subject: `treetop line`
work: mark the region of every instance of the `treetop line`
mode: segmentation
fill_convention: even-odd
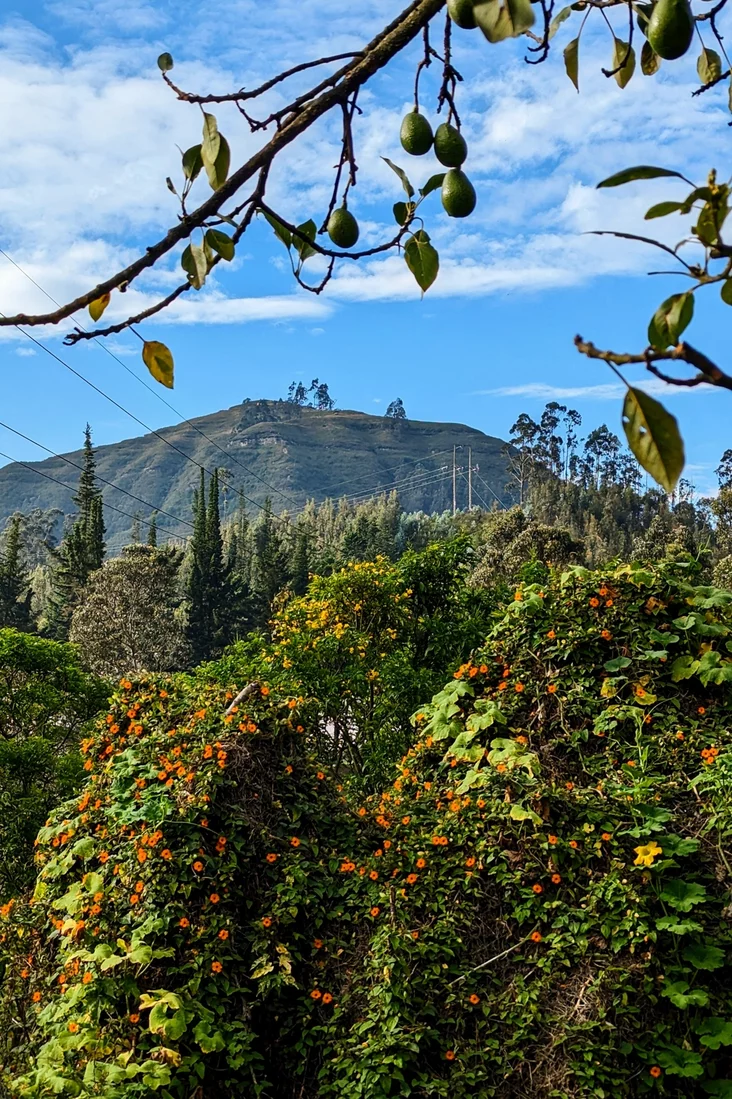
[[[169,52],[157,58],[162,78],[178,99],[200,109],[203,124],[202,141],[182,153],[182,184],[165,181],[181,205],[176,225],[128,266],[80,296],[46,314],[0,316],[0,326],[57,324],[84,307],[98,323],[115,293],[123,293],[141,275],[183,246],[180,261],[185,277],[173,291],[147,309],[115,324],[86,331],[77,327],[64,338],[67,344],[109,336],[129,328],[141,339],[143,360],[157,382],[173,388],[174,358],[166,344],[143,337],[137,328],[191,289],[200,290],[215,267],[234,258],[238,244],[259,214],[267,221],[288,253],[294,278],[303,289],[320,295],[342,261],[354,262],[398,249],[424,294],[439,275],[440,258],[425,227],[422,203],[439,189],[444,210],[452,218],[468,218],[478,202],[475,190],[464,169],[469,149],[462,131],[457,93],[463,78],[454,63],[454,31],[480,32],[491,45],[518,36],[527,38],[527,64],[544,63],[563,24],[573,19],[580,25],[562,52],[567,75],[579,92],[579,42],[590,17],[606,26],[612,45],[612,65],[601,71],[624,89],[637,68],[634,42],[641,38],[640,66],[642,74],[653,77],[663,63],[686,55],[696,35],[701,45],[697,66],[700,84],[694,95],[705,93],[730,78],[732,67],[716,22],[727,0],[695,13],[688,0],[580,0],[556,12],[552,0],[415,0],[361,50],[300,63],[256,87],[219,95],[186,91],[169,76],[175,65]],[[622,422],[629,446],[644,469],[671,493],[684,468],[684,448],[675,418],[645,392],[628,384],[619,368],[636,363],[668,384],[692,387],[705,383],[732,390],[732,377],[681,337],[692,319],[697,290],[718,283],[724,304],[732,305],[732,247],[722,236],[729,209],[730,185],[718,182],[715,170],[700,187],[675,170],[643,165],[621,171],[597,185],[603,188],[668,177],[683,181],[692,190],[678,201],[658,202],[647,211],[646,220],[678,214],[695,219],[688,235],[672,248],[652,238],[618,231],[609,235],[655,246],[673,259],[689,288],[666,299],[650,320],[647,348],[629,355],[600,349],[577,335],[575,344],[580,353],[608,364],[627,387]],[[401,123],[400,142],[409,157],[420,158],[433,151],[441,169],[416,190],[404,168],[384,158],[401,183],[406,199],[394,203],[395,232],[386,241],[371,248],[355,250],[361,231],[348,203],[358,179],[356,122],[360,89],[421,35],[423,47],[414,78],[414,108]],[[269,176],[278,155],[331,110],[342,115],[342,138],[330,201],[322,217],[291,224],[265,200]],[[232,169],[231,148],[209,108],[213,104],[234,106],[254,133],[274,131],[252,157]],[[263,118],[254,117],[253,106],[270,89],[307,70],[336,65],[344,63],[287,104]],[[434,63],[443,69],[435,110],[444,119],[434,132],[419,95],[421,76]],[[205,174],[212,193],[193,209],[188,208],[193,186]],[[305,264],[316,255],[326,260],[325,274],[316,282],[305,279]],[[696,373],[682,378],[665,373],[659,363],[690,366]],[[622,8],[624,28],[616,33],[607,12]]]

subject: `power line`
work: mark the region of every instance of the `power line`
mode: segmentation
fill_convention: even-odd
[[[106,479],[95,471],[95,479],[122,493],[134,501],[162,514],[180,524],[192,529],[194,524],[152,504],[148,501]],[[14,428],[0,420],[1,427],[50,454],[55,458],[83,472],[84,467],[68,458],[58,454],[38,441]]]
[[[447,466],[424,475],[418,480],[407,479],[386,486],[345,497],[348,502],[357,506],[369,499],[393,492],[399,493],[412,489],[416,490],[427,487],[431,484],[443,480],[451,474]]]
[[[238,460],[235,455],[231,454],[179,411],[160,393],[150,385],[110,350],[108,346],[95,337],[94,342],[100,347],[142,386],[203,438],[214,446],[229,459],[233,461],[252,476],[287,500],[295,504],[295,499],[268,482],[255,471]],[[58,302],[4,250],[0,248],[0,253],[14,266],[56,306],[60,307]],[[81,323],[77,321],[77,326],[83,330],[87,331]]]
[[[405,458],[399,464],[381,471],[382,474],[391,472],[395,469],[400,469],[405,462],[417,462],[424,461],[428,458],[434,458],[452,452],[452,448],[441,451],[433,452],[426,456],[411,458]],[[360,481],[368,479],[371,475],[367,474],[362,477],[354,479],[347,478],[331,486],[331,490],[342,484],[358,484]]]
[[[55,483],[66,489],[72,494],[77,491],[75,487],[71,486],[23,461],[16,459],[4,452],[0,450],[0,457],[3,457],[10,462],[21,466],[33,473]],[[111,510],[134,520],[139,518],[103,500],[103,505]],[[159,525],[158,529],[164,531],[176,539],[182,536],[166,528]]]

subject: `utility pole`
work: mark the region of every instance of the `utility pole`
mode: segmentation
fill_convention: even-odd
[[[452,481],[453,503],[453,516],[456,515],[457,508],[456,485],[456,447],[454,444],[453,451],[453,466]]]
[[[473,472],[472,459],[472,447],[469,448],[468,484],[468,511],[471,512],[473,507],[472,500],[472,476]]]

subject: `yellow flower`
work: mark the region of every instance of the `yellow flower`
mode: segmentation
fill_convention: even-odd
[[[644,866],[648,867],[652,866],[656,857],[662,854],[662,849],[654,840],[648,844],[643,846],[639,846],[634,849],[636,853],[635,865]]]

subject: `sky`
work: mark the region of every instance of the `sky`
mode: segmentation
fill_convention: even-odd
[[[62,345],[68,325],[31,331],[35,338],[152,429],[253,399],[285,397],[290,381],[326,380],[338,406],[382,415],[390,401],[401,396],[410,418],[464,423],[504,439],[521,410],[537,418],[550,399],[580,410],[586,432],[604,422],[621,435],[622,386],[605,365],[580,357],[572,343],[577,333],[606,349],[641,352],[649,319],[664,297],[685,288],[680,277],[646,275],[659,267],[660,251],[589,232],[612,229],[654,235],[673,245],[689,230],[678,218],[644,223],[644,210],[661,199],[684,197],[684,183],[662,180],[597,191],[597,181],[632,164],[659,164],[702,182],[711,166],[727,177],[728,112],[726,86],[696,98],[695,55],[664,66],[654,79],[637,74],[624,90],[599,72],[611,63],[612,39],[598,12],[581,38],[579,95],[565,75],[561,51],[578,30],[574,20],[562,24],[544,65],[526,65],[526,39],[490,46],[478,32],[455,31],[455,64],[464,77],[457,98],[470,153],[465,168],[479,192],[476,213],[464,222],[447,218],[435,193],[424,201],[425,226],[442,257],[439,279],[423,298],[399,254],[343,266],[321,297],[297,288],[284,249],[260,218],[246,236],[232,265],[220,264],[202,292],[190,291],[167,312],[140,327],[142,337],[165,341],[176,358],[176,385],[172,394],[152,384],[140,360],[140,341],[128,331],[106,342],[114,357],[95,344]],[[0,247],[19,267],[0,254],[0,312],[46,312],[48,297],[66,302],[122,267],[176,223],[178,207],[164,180],[181,181],[180,151],[200,141],[201,111],[177,100],[161,81],[155,58],[165,49],[176,59],[172,77],[187,90],[223,92],[251,86],[301,61],[359,48],[400,12],[403,0],[267,0],[7,0],[0,15]],[[0,420],[58,453],[78,448],[88,420],[98,444],[142,434],[142,427],[17,330],[0,329],[0,364],[5,382]],[[359,183],[349,199],[366,248],[394,236],[391,205],[404,197],[383,156],[403,166],[417,186],[440,168],[433,157],[409,157],[398,144],[400,120],[409,108],[419,47],[411,47],[362,92],[355,132]],[[731,442],[732,395],[708,389],[670,389],[635,367],[626,376],[663,400],[680,422],[687,448],[687,476],[703,494],[714,490],[714,468]],[[338,118],[329,116],[287,149],[273,172],[267,201],[290,221],[323,221],[338,150]],[[699,296],[689,341],[729,369],[726,307],[713,287]],[[104,319],[116,320],[157,300],[180,282],[179,252],[114,299]],[[231,105],[214,109],[238,165],[263,143]],[[45,452],[0,427],[0,453],[37,462]],[[436,64],[422,78],[423,109],[434,122],[440,74]],[[266,98],[262,111],[275,108],[309,85],[300,77]],[[204,175],[191,195],[199,203],[210,193]]]

